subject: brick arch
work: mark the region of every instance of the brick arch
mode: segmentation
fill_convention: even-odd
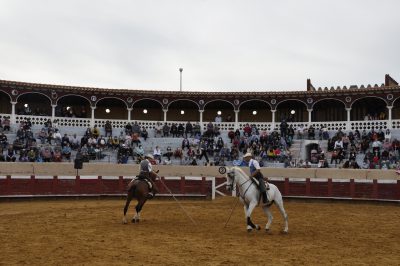
[[[193,100],[187,99],[178,99],[171,101],[168,105],[167,120],[170,121],[191,121],[191,122],[195,121],[199,121],[200,117],[200,115],[199,111],[200,107],[198,103]],[[179,105],[182,105],[175,108],[173,108],[175,103],[179,103]],[[183,110],[185,114],[181,114],[181,110]],[[198,108],[193,108],[193,107],[197,107]]]

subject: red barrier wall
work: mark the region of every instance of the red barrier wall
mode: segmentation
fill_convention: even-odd
[[[95,179],[82,179],[79,175],[74,179],[61,179],[56,176],[51,179],[43,179],[32,176],[29,178],[13,178],[7,175],[6,179],[0,179],[0,196],[15,196],[32,195],[36,196],[55,195],[100,195],[104,194],[111,195],[118,195],[125,194],[127,185],[131,179],[125,179],[121,176],[117,179],[104,179],[100,176]],[[346,181],[337,182],[330,179],[326,181],[310,181],[309,177],[305,181],[291,180],[285,177],[284,181],[269,181],[277,186],[284,196],[316,197],[337,198],[371,199],[390,200],[400,200],[400,180],[389,182],[382,182],[378,180],[358,182],[353,179]],[[212,183],[204,177],[199,180],[192,180],[182,177],[177,180],[166,179],[162,176],[162,180],[173,194],[186,195],[194,195],[211,197]],[[161,194],[169,194],[168,190],[164,187],[160,181],[155,182],[159,188]],[[216,186],[225,182],[225,178],[216,178],[215,183]],[[218,190],[226,194],[225,185],[218,189]]]

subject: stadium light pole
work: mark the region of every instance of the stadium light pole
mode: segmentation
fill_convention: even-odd
[[[180,74],[180,92],[182,92],[182,76],[183,68],[179,68]]]

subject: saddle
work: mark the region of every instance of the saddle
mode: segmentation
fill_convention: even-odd
[[[258,189],[260,189],[260,185],[259,181],[255,178],[254,177],[250,177],[253,183],[255,183],[255,185],[256,185]],[[270,189],[269,184],[268,182],[264,181],[265,182],[266,190],[268,191]]]
[[[138,176],[136,176],[136,177],[132,179],[128,185],[127,190],[128,188],[128,191],[133,187],[137,185],[138,183],[142,181],[146,182],[148,186],[150,191],[151,191],[153,186],[152,185],[150,181],[145,178]]]

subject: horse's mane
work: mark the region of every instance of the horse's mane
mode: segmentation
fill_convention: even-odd
[[[235,167],[232,167],[232,169],[240,173],[245,179],[249,179],[248,175],[242,170],[243,169],[237,166],[233,166]]]

